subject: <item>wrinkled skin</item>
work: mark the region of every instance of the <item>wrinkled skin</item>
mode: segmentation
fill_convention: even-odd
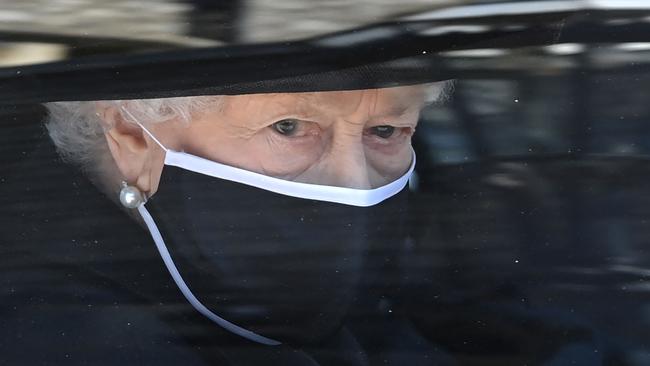
[[[427,86],[418,85],[392,88],[351,91],[240,95],[223,97],[222,103],[195,116],[189,124],[174,120],[163,123],[150,124],[140,120],[167,148],[183,151],[225,164],[284,179],[302,182],[365,189],[381,186],[397,178],[407,170],[411,161],[411,139],[416,127],[420,111],[426,100]],[[112,128],[105,132],[109,148],[123,179],[151,195],[157,190],[164,161],[164,151],[135,124],[122,120],[117,110],[112,107],[100,110],[100,115]]]

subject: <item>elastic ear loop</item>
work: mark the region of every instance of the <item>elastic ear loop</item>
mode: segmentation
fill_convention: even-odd
[[[197,299],[183,279],[174,262],[167,248],[160,232],[153,218],[145,207],[145,202],[136,207],[149,230],[164,263],[180,291],[190,304],[200,313],[221,327],[235,334],[252,341],[266,345],[280,345],[281,342],[265,337],[243,328],[224,319],[212,312]],[[122,110],[150,136],[163,150],[168,151],[144,126],[138,122],[132,114],[122,107]]]
[[[122,105],[121,109],[125,114],[129,116],[129,118],[141,128],[150,138],[166,152],[168,152],[168,150],[151,132],[140,123],[136,117],[125,108]]]

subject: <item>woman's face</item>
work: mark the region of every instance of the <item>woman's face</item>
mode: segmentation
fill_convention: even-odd
[[[178,122],[151,124],[152,133],[167,147],[183,151],[225,164],[283,179],[310,183],[366,189],[384,185],[398,178],[407,170],[411,162],[411,141],[425,97],[428,85],[352,91],[240,95],[223,97],[223,102],[211,110],[196,116],[189,125]],[[159,149],[158,154],[154,151],[143,152],[151,161],[142,165],[153,171],[151,187],[141,187],[153,194],[162,169],[164,153],[143,134],[146,150]],[[121,171],[126,162],[119,162],[129,157],[115,152],[116,146],[110,147]],[[109,145],[123,145],[110,142],[120,138],[119,128],[108,135]]]

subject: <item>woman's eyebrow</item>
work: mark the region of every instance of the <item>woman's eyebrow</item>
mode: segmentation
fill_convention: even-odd
[[[397,117],[401,117],[412,109],[413,109],[413,105],[392,105],[387,112],[380,115],[384,116]]]
[[[306,117],[311,117],[326,116],[330,115],[333,110],[336,111],[335,105],[331,103],[318,103],[318,99],[313,99],[308,96],[301,96],[296,102],[294,111],[299,115]],[[378,112],[371,116],[372,119],[379,118],[385,118],[387,117],[398,118],[403,116],[409,112],[422,109],[423,105],[416,105],[412,103],[402,103],[400,104],[393,104]]]
[[[418,112],[422,110],[423,106],[419,106],[414,104],[407,104],[401,105],[397,104],[392,106],[385,110],[372,116],[371,115],[371,120],[384,120],[388,119],[397,120],[404,119],[405,117]]]

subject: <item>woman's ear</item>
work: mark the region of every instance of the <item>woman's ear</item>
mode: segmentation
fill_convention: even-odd
[[[139,125],[126,121],[116,106],[99,106],[98,115],[108,127],[105,133],[106,140],[114,161],[124,180],[150,195],[156,191],[164,163],[164,152],[142,129]]]

